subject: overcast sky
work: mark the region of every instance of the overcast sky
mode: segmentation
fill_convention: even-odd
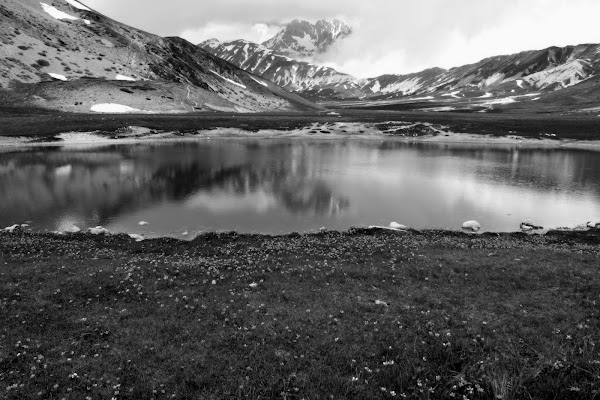
[[[597,20],[600,13],[600,1],[594,0],[318,0],[81,0],[85,4],[114,19],[162,36],[180,36],[194,43],[213,37],[223,40],[244,39],[260,42],[275,34],[282,24],[296,18],[311,20],[337,17],[345,20],[353,26],[355,33],[334,49],[321,62],[361,78],[372,77],[387,73],[409,73],[436,66],[446,68],[475,62],[488,56],[513,53],[525,50],[584,43],[600,43],[600,31]]]

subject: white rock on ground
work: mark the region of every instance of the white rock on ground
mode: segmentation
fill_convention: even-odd
[[[82,230],[80,228],[74,225],[72,225],[68,227],[63,231],[66,233],[78,233]]]
[[[17,224],[4,228],[5,233],[6,232],[12,233],[16,230],[20,229],[22,227],[18,224]]]
[[[142,235],[136,234],[128,234],[129,237],[133,239],[137,242],[143,241],[145,239]]]
[[[105,228],[101,226],[96,226],[98,227],[88,228],[88,232],[94,235],[105,235],[109,234],[109,231]]]
[[[481,229],[481,225],[478,221],[472,220],[468,221],[467,221],[462,224],[462,229],[473,232],[476,232],[480,230]]]
[[[404,225],[400,224],[396,222],[391,222],[389,226],[392,229],[404,230],[408,229],[408,227]]]
[[[376,300],[375,303],[377,305],[381,305],[387,307],[388,307],[388,303],[384,301],[378,300]]]
[[[520,224],[520,229],[524,231],[528,231],[537,230],[543,229],[543,227],[535,224],[530,220],[529,219],[524,221]]]
[[[586,225],[587,225],[588,228],[600,228],[600,218],[598,219],[594,219],[590,221],[588,221]]]
[[[149,223],[145,221],[141,221],[137,224],[140,226],[145,226],[149,224]]]

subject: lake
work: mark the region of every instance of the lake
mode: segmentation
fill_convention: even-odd
[[[494,145],[415,143],[382,140],[240,139],[229,138],[168,143],[30,148],[0,153],[0,226],[29,223],[34,231],[61,231],[73,224],[81,228],[103,225],[112,232],[140,233],[149,237],[158,236],[191,237],[203,231],[229,231],[267,233],[307,232],[323,228],[344,230],[352,226],[388,225],[392,221],[416,228],[440,228],[459,229],[464,220],[477,219],[486,231],[517,231],[522,220],[529,219],[545,227],[574,227],[600,215],[600,153],[591,151],[524,148],[517,145]],[[140,221],[149,223],[140,227]]]

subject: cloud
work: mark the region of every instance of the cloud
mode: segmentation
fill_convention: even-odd
[[[323,18],[340,17],[354,25],[354,34],[318,61],[358,77],[370,77],[388,73],[409,73],[436,66],[446,68],[476,62],[486,57],[548,47],[572,44],[600,42],[600,33],[597,29],[597,17],[600,13],[600,3],[596,0],[423,0],[416,1],[392,0],[251,0],[171,0],[167,2],[149,2],[142,0],[83,0],[89,6],[118,20],[163,36],[179,35],[195,43],[214,37],[223,40],[242,38],[258,42],[275,33],[280,24],[296,18],[312,20]]]
[[[340,70],[359,77],[372,77],[387,73],[410,73],[433,67],[449,68],[476,62],[487,57],[557,46],[585,43],[598,43],[600,39],[594,21],[600,10],[600,2],[588,0],[567,1],[561,0],[503,0],[503,2],[459,0],[453,2],[426,0],[415,6],[401,8],[404,12],[392,12],[384,13],[374,10],[368,10],[363,14],[354,34],[334,48],[330,54],[320,57],[319,61]]]
[[[262,23],[252,24],[254,25],[239,23],[209,23],[204,26],[196,29],[187,29],[180,33],[179,36],[195,44],[197,44],[207,39],[216,38],[222,41],[229,41],[239,39],[243,39],[257,43],[261,43],[273,37],[278,31],[282,29],[282,25],[269,25]]]

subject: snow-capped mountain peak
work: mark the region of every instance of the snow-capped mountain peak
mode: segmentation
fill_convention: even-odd
[[[212,38],[203,42],[198,46],[202,47],[206,47],[215,48],[219,46],[221,42],[217,39],[216,38]]]
[[[336,41],[344,38],[352,33],[351,29],[345,22],[338,19],[327,19],[319,20],[313,24],[307,21],[300,20],[296,19],[288,24],[272,38],[263,43],[264,46],[284,55],[294,58],[302,58],[311,57],[317,54],[326,52],[331,45]]]

